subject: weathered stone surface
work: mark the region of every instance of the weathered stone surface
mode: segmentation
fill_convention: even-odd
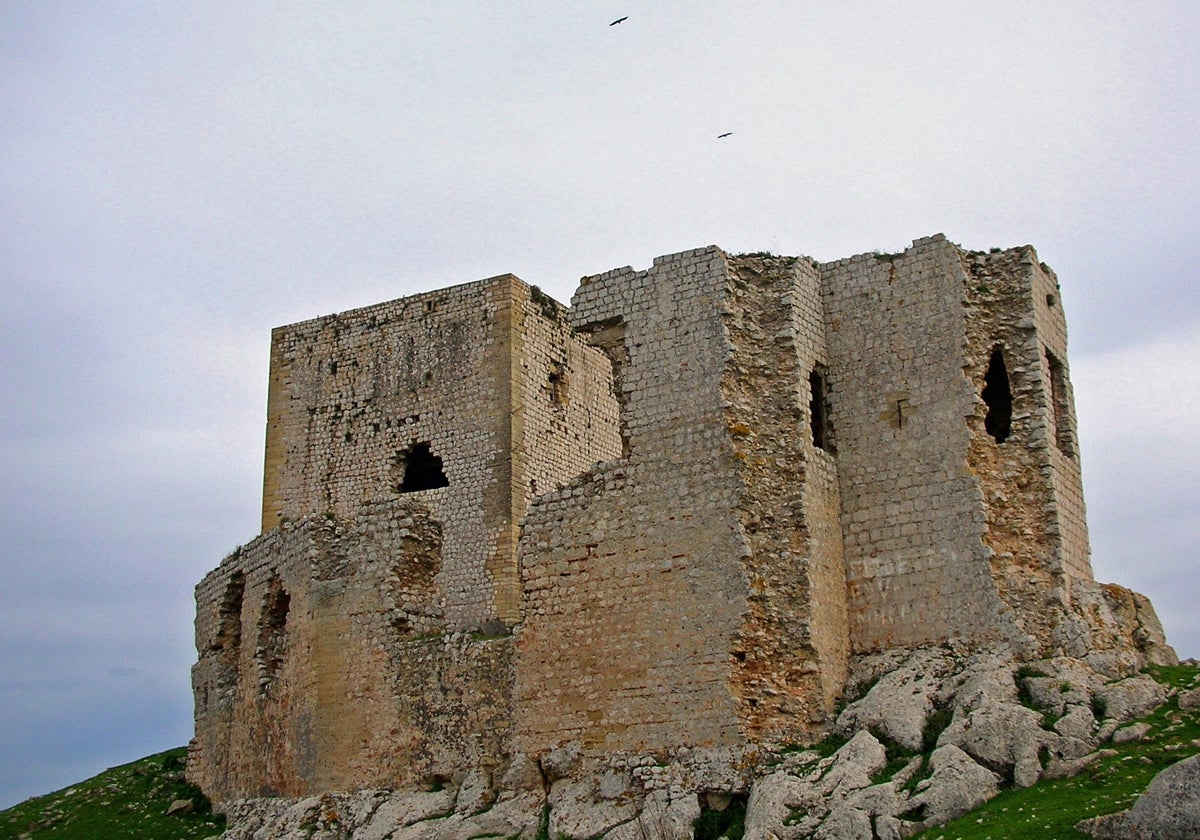
[[[1166,698],[1166,689],[1150,677],[1145,675],[1139,675],[1099,687],[1094,693],[1104,708],[1104,717],[1109,720],[1118,721],[1132,720],[1144,716],[1164,702]]]
[[[966,753],[953,744],[947,744],[937,748],[930,757],[933,776],[918,785],[918,792],[910,801],[907,816],[918,821],[924,826],[941,824],[967,812],[995,796],[999,790],[999,776],[979,765]]]
[[[801,807],[807,800],[808,784],[790,773],[780,771],[764,776],[754,783],[748,802],[744,833],[744,840],[769,840],[782,836],[784,823],[790,816],[793,808]]]
[[[617,801],[605,800],[599,797],[595,778],[586,778],[578,781],[561,779],[552,785],[549,797],[550,809],[549,831],[551,837],[567,837],[583,840],[599,837],[618,825],[634,818],[639,811],[633,801]]]
[[[1120,728],[1113,733],[1111,740],[1114,744],[1130,743],[1142,740],[1151,730],[1151,726],[1146,723],[1138,723]]]
[[[1055,758],[1050,761],[1043,774],[1043,778],[1050,779],[1070,778],[1081,772],[1101,757],[1099,752],[1093,752],[1082,756],[1070,758]]]
[[[1013,674],[1014,666],[1012,653],[989,651],[970,658],[963,669],[944,685],[938,699],[940,705],[951,705],[956,714],[970,712],[987,704],[996,703],[1012,703],[1016,701],[1018,693]]]
[[[1094,740],[1097,722],[1090,705],[1086,706],[1076,706],[1069,709],[1054,724],[1054,731],[1064,738],[1086,743]]]
[[[939,745],[952,744],[959,747],[980,763],[993,770],[1011,775],[1014,785],[1027,788],[1038,780],[1041,771],[1039,751],[1042,746],[1052,746],[1058,737],[1041,729],[1041,715],[1020,705],[990,701],[986,701],[968,715],[959,714],[939,738]]]
[[[1120,813],[1086,820],[1076,825],[1076,829],[1101,840],[1194,840],[1200,836],[1200,756],[1193,756],[1168,767],[1159,773],[1131,809]]]
[[[834,809],[813,835],[816,840],[874,840],[875,835],[872,826],[872,822],[869,814],[856,808],[847,805],[843,805]]]
[[[606,840],[690,840],[693,836],[693,824],[700,814],[699,798],[694,794],[677,794],[673,796],[666,791],[653,791],[646,799],[637,818],[617,826],[606,835]]]
[[[193,800],[187,799],[173,800],[165,811],[166,815],[184,815],[192,813],[195,809],[195,804]]]
[[[951,671],[953,663],[950,657],[937,651],[920,651],[898,668],[883,676],[864,697],[848,705],[836,720],[837,730],[844,732],[868,730],[882,734],[909,750],[919,750],[922,745],[922,735],[927,720],[934,708],[934,700],[941,686],[940,678]]]
[[[539,763],[547,782],[553,783],[561,779],[569,777],[578,766],[582,755],[582,748],[578,742],[571,742],[551,750],[542,756]]]

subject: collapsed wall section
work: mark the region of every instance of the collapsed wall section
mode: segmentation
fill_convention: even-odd
[[[413,632],[436,621],[419,602],[433,584],[441,554],[441,528],[421,505],[399,501],[361,507],[354,520],[312,516],[267,533],[231,555],[198,585],[196,633],[200,657],[192,672],[195,695],[195,735],[189,755],[189,776],[216,802],[247,796],[300,796],[333,789],[395,788],[425,784],[473,768],[495,766],[506,753],[512,680],[511,639]]]
[[[732,348],[722,380],[727,425],[734,448],[736,468],[743,487],[737,515],[748,547],[741,561],[749,586],[746,612],[734,654],[733,687],[741,705],[744,733],[749,740],[802,741],[833,707],[844,686],[848,654],[845,576],[833,431],[824,401],[828,366],[817,269],[810,260],[766,255],[730,257],[730,281],[724,321]]]
[[[509,275],[277,329],[273,334],[262,537],[226,560],[197,589],[196,737],[191,760],[193,776],[217,799],[271,793],[294,795],[348,786],[396,787],[498,764],[507,750],[512,682],[510,626],[520,618],[515,542],[528,499],[621,452],[611,366],[606,355],[572,337],[565,307]]]
[[[992,552],[992,574],[1002,598],[1009,605],[1034,649],[1047,654],[1062,645],[1057,629],[1071,601],[1072,582],[1092,580],[1072,393],[1067,366],[1066,328],[1059,289],[1053,272],[1039,262],[1033,249],[1027,246],[1003,251],[961,253],[967,309],[967,370],[980,395],[971,422],[970,466],[981,482],[986,520],[985,542]]]
[[[966,421],[976,413],[975,385],[964,375],[965,347],[963,274],[956,247],[940,235],[920,240],[900,255],[865,254],[821,266],[829,358],[829,396],[836,437],[847,575],[850,634],[856,652],[956,641],[971,643],[1010,637],[1016,632],[992,581],[988,551],[983,542],[985,523],[979,480],[968,468],[969,429]]]

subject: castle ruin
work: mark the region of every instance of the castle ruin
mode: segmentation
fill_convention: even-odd
[[[568,743],[591,755],[809,742],[827,731],[854,657],[897,648],[1008,646],[1018,658],[1088,654],[1131,668],[1163,644],[1160,628],[1129,644],[1098,632],[1086,610],[1122,611],[1128,626],[1158,626],[1144,597],[1092,581],[1063,311],[1055,276],[1030,247],[968,252],[937,234],[897,254],[865,254],[832,262],[701,248],[583,279],[569,309],[509,274],[279,328],[272,335],[261,535],[226,559],[197,586],[196,732],[188,772],[214,800],[420,786],[472,772],[498,775]]]

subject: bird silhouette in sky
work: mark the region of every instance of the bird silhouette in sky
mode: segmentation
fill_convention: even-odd
[[[621,23],[628,19],[628,16],[624,16],[613,21],[609,25],[610,27]]]
[[[732,132],[726,132],[726,133],[719,134],[717,139],[721,139],[726,137],[731,136]]]

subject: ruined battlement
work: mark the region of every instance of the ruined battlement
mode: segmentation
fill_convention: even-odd
[[[593,755],[811,741],[827,730],[854,657],[894,648],[1007,646],[1022,658],[1092,654],[1116,669],[1134,667],[1160,639],[1094,631],[1106,596],[1092,580],[1063,314],[1056,278],[1031,248],[967,252],[938,234],[898,254],[865,254],[833,262],[701,248],[583,279],[568,309],[510,274],[280,328],[272,336],[262,535],[223,561],[197,588],[196,734],[188,772],[216,799],[411,786],[475,771],[504,774],[567,743]],[[1149,604],[1112,595],[1112,609],[1134,624]]]

